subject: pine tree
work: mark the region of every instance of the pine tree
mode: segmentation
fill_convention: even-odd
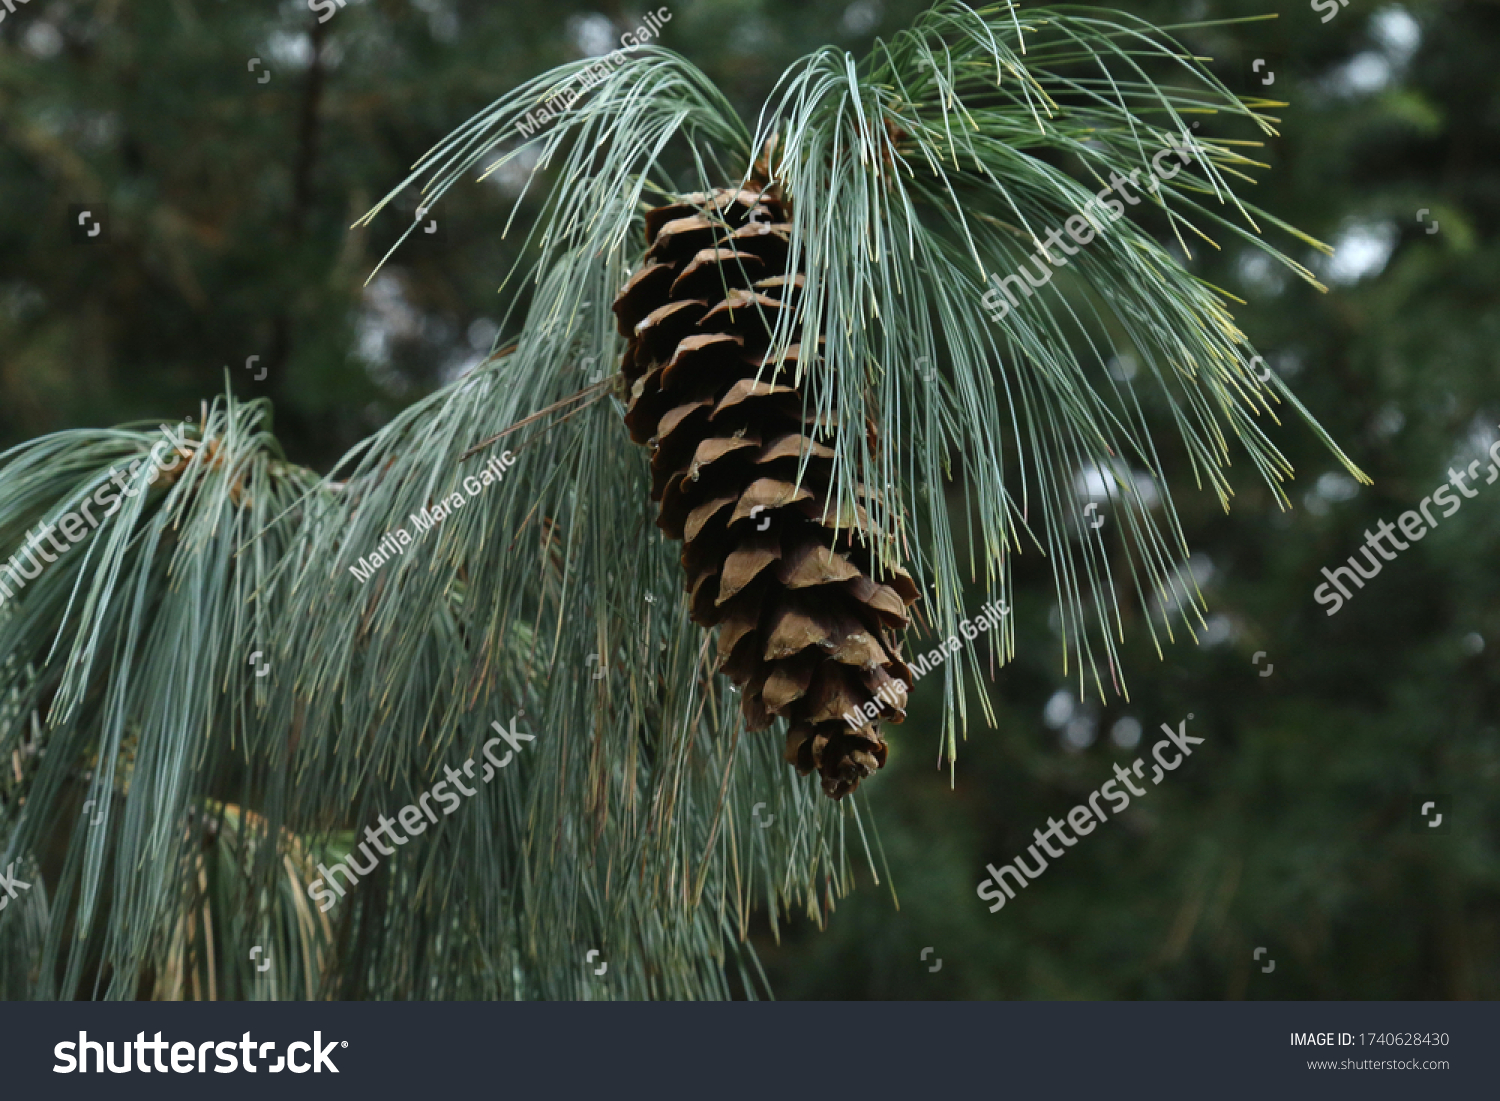
[[[1198,474],[1227,506],[1231,434],[1276,494],[1290,471],[1256,419],[1292,395],[1276,376],[1262,377],[1220,294],[1186,272],[1154,235],[1235,234],[1311,278],[1254,232],[1277,219],[1235,199],[1229,180],[1253,165],[1236,138],[1193,137],[1196,158],[1081,245],[1042,284],[995,320],[998,291],[1116,176],[1130,180],[1191,133],[1187,116],[1271,132],[1261,105],[1232,95],[1166,33],[1116,13],[941,4],[861,61],[824,48],[789,70],[752,134],[700,71],[666,49],[641,47],[540,128],[537,111],[583,81],[590,63],[566,64],[526,84],[466,124],[416,167],[427,211],[470,169],[539,152],[531,177],[547,197],[523,263],[535,290],[486,365],[409,410],[324,478],[282,462],[262,404],[223,400],[204,412],[170,478],[141,461],[161,439],[150,426],[49,436],[5,455],[0,531],[10,546],[103,493],[122,464],[125,495],[102,526],[2,605],[6,858],[37,869],[38,884],[0,927],[30,964],[7,990],[39,996],[690,997],[760,989],[743,937],[757,895],[772,915],[799,903],[818,918],[850,881],[845,826],[852,822],[876,864],[858,800],[820,801],[753,729],[785,716],[790,760],[841,797],[885,760],[878,727],[849,728],[842,712],[880,698],[897,718],[908,683],[897,636],[919,591],[922,630],[943,640],[962,633],[961,547],[993,597],[1008,597],[1013,558],[1029,546],[1047,555],[1065,613],[1065,664],[1102,692],[1115,672],[1115,580],[1069,482],[1087,466],[1110,478],[1133,586],[1187,617],[1198,614],[1167,489],[1163,523],[1142,500],[1140,481],[1162,481],[1148,412],[1170,416]],[[966,716],[957,678],[983,674],[975,647],[946,663],[944,756],[951,764]],[[387,851],[375,829],[448,783],[442,816]],[[1128,351],[1156,387],[1111,382],[1107,361]],[[676,551],[649,531],[654,496],[665,533],[684,536],[685,597]],[[621,376],[583,386],[593,364],[623,358]],[[495,727],[526,734],[498,764]],[[596,949],[610,961],[606,983],[582,962]],[[277,970],[261,972],[249,947],[269,948]],[[775,539],[761,538],[756,508],[769,511]],[[692,622],[718,626],[718,653]],[[1009,624],[994,656],[1015,652]],[[715,669],[746,688],[737,702]]]

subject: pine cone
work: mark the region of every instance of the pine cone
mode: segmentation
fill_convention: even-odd
[[[862,507],[827,508],[833,450],[820,441],[838,428],[804,416],[802,394],[791,384],[799,357],[816,358],[796,345],[757,381],[777,312],[796,308],[804,276],[785,272],[790,230],[783,203],[773,192],[756,189],[695,194],[646,214],[646,259],[613,303],[620,332],[629,341],[621,366],[628,402],[625,422],[635,442],[649,446],[659,527],[682,543],[693,621],[719,629],[718,667],[743,689],[742,710],[749,730],[765,729],[777,715],[790,720],[785,758],[803,774],[818,770],[825,793],[838,800],[884,764],[886,753],[880,721],[902,722],[911,677],[892,632],[905,627],[918,588],[898,566],[881,573],[872,546],[880,537]],[[795,481],[803,457],[809,462],[800,486]]]

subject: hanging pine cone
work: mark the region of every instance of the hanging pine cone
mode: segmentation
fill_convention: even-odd
[[[906,626],[918,588],[899,567],[880,572],[872,546],[880,537],[862,507],[827,506],[833,450],[821,442],[838,424],[815,424],[793,382],[798,359],[816,357],[795,344],[778,364],[761,372],[777,312],[795,308],[804,276],[785,272],[790,230],[784,205],[771,189],[698,193],[646,214],[647,257],[613,303],[620,332],[629,342],[622,363],[631,438],[651,448],[652,498],[660,503],[657,525],[681,541],[693,620],[707,627],[719,626],[718,667],[743,689],[742,710],[749,730],[765,729],[777,715],[790,720],[785,758],[803,774],[818,770],[825,793],[838,800],[884,764],[887,750],[878,724],[902,721],[911,676],[892,633]],[[804,457],[808,465],[799,486],[796,474]]]

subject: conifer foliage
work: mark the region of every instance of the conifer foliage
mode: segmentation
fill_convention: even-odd
[[[1312,279],[1259,236],[1259,225],[1295,232],[1234,196],[1253,142],[1209,132],[1273,133],[1264,103],[1238,99],[1168,34],[1119,12],[940,3],[862,60],[824,47],[785,73],[753,133],[704,73],[669,49],[641,47],[542,131],[519,126],[592,64],[574,61],[523,84],[439,143],[367,219],[419,182],[427,214],[472,170],[510,169],[544,198],[525,244],[491,358],[398,416],[323,477],[283,460],[265,401],[205,403],[180,476],[151,475],[152,425],[46,436],[0,456],[0,547],[15,547],[126,475],[126,500],[99,530],[0,606],[0,863],[34,882],[0,919],[1,994],[40,997],[236,996],[437,998],[720,997],[763,990],[748,940],[752,910],[802,907],[820,921],[852,880],[846,846],[875,838],[855,790],[888,756],[877,723],[844,724],[845,711],[902,719],[903,632],[953,637],[967,616],[965,581],[1009,601],[1014,559],[1039,552],[1055,578],[1062,666],[1085,687],[1116,679],[1121,590],[1131,585],[1151,634],[1200,618],[1160,454],[1173,447],[1226,507],[1235,449],[1281,498],[1290,467],[1263,430],[1276,402],[1302,409],[1278,375],[1261,375],[1221,293],[1194,276],[1161,242],[1234,235]],[[982,303],[991,275],[1012,273],[1111,176],[1138,173],[1190,116],[1205,120],[1198,158],[1074,256],[1064,275],[993,323]],[[313,917],[311,889],[378,824],[520,717],[536,742],[505,772]],[[948,660],[939,754],[952,768],[967,717],[961,673],[986,684],[979,646]],[[1075,485],[1089,474],[1109,484],[1112,524],[1089,526]],[[500,439],[517,462],[482,498],[464,496]],[[455,511],[411,546],[392,532],[450,498]],[[753,729],[787,723],[786,758],[838,801],[822,800]],[[621,387],[579,386],[589,363],[621,362]],[[578,962],[601,950],[610,962],[608,992]],[[373,576],[353,570],[376,547],[400,548]],[[1011,616],[988,659],[1003,664],[1016,650]],[[250,963],[252,946],[273,948],[274,973]],[[687,574],[687,598],[657,602]],[[766,805],[778,828],[748,825]],[[1111,369],[1129,356],[1138,382]]]

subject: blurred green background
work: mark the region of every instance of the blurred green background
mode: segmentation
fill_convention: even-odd
[[[1341,565],[1380,518],[1393,521],[1500,436],[1500,7],[1470,2],[1350,3],[1325,23],[1310,5],[1194,1],[1130,3],[1130,12],[1167,24],[1276,13],[1276,20],[1179,32],[1234,91],[1288,100],[1253,194],[1260,206],[1338,248],[1332,260],[1294,246],[1330,289],[1321,294],[1236,244],[1194,252],[1192,268],[1240,300],[1239,324],[1375,485],[1358,487],[1293,414],[1273,436],[1299,472],[1285,514],[1246,469],[1227,517],[1174,449],[1163,453],[1210,616],[1205,630],[1155,650],[1140,605],[1123,592],[1127,697],[1082,700],[1063,673],[1051,573],[1035,553],[1016,562],[1019,657],[993,680],[998,730],[972,725],[952,776],[938,767],[939,678],[917,693],[886,770],[866,787],[891,873],[840,900],[823,930],[803,915],[755,940],[780,998],[1494,998],[1500,995],[1500,864],[1495,793],[1500,776],[1500,484],[1489,488],[1390,564],[1332,619],[1311,598],[1323,566]],[[353,0],[321,25],[303,2],[31,0],[0,20],[0,448],[61,428],[190,415],[222,388],[275,399],[275,428],[292,459],[322,469],[400,409],[468,369],[488,352],[507,302],[496,290],[526,234],[504,225],[519,188],[513,173],[458,189],[368,286],[372,267],[416,213],[410,202],[365,230],[348,229],[436,140],[505,91],[562,60],[607,52],[645,11],[626,4]],[[709,72],[749,120],[786,64],[823,43],[857,51],[902,27],[922,5],[891,0],[675,0],[661,40]],[[1058,860],[1043,878],[995,915],[974,894],[988,864],[1009,861],[1051,817],[1059,817],[1188,714],[1205,743],[1171,778]],[[1414,819],[1414,799],[1447,797],[1452,829],[1424,830]],[[76,223],[80,208],[105,227],[92,239]]]

